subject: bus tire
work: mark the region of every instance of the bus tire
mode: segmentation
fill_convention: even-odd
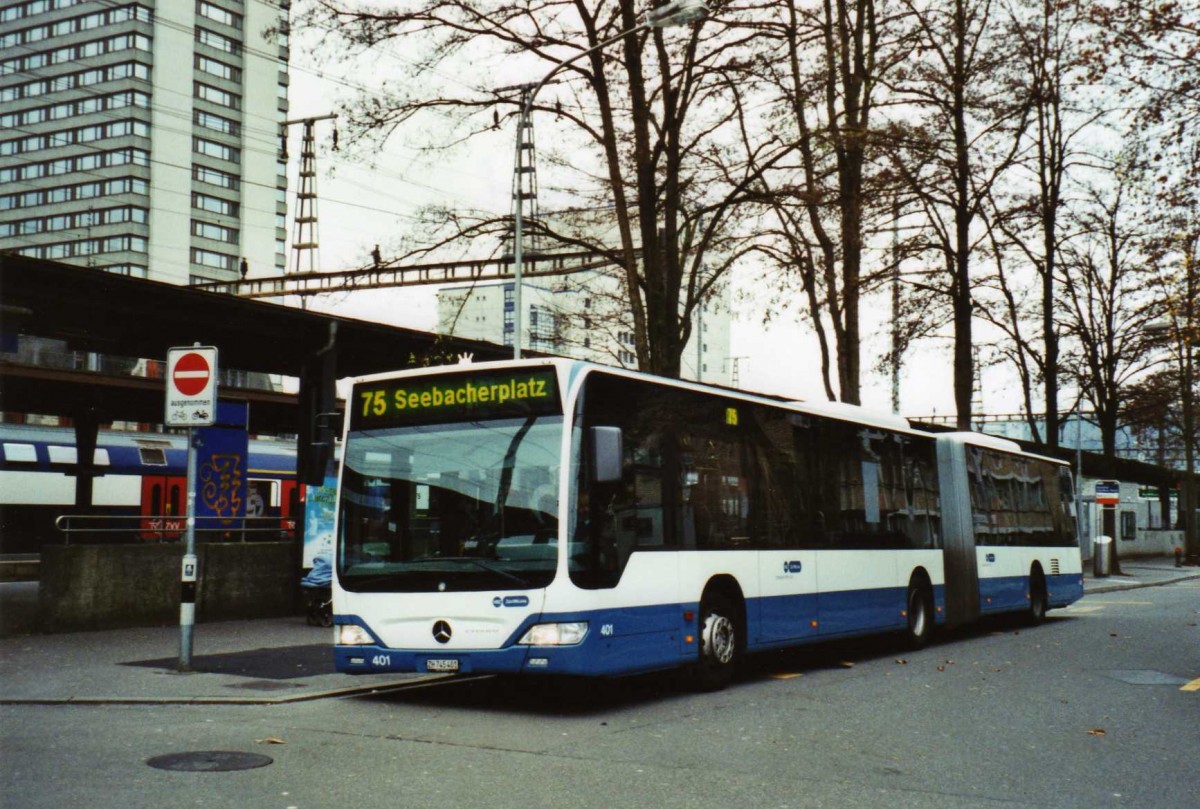
[[[905,634],[906,642],[910,649],[919,649],[925,647],[931,639],[934,623],[934,614],[932,592],[926,583],[916,578],[909,585],[906,601],[907,624]]]
[[[739,659],[741,642],[739,613],[733,600],[721,591],[711,591],[706,593],[701,602],[699,630],[699,659],[690,668],[689,681],[696,690],[713,691],[723,689],[732,679]]]
[[[1044,621],[1047,611],[1047,590],[1044,575],[1039,565],[1035,565],[1030,574],[1029,606],[1026,615],[1026,622],[1030,625],[1038,625]]]

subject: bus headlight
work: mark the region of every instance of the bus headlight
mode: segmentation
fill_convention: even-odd
[[[573,645],[582,642],[587,633],[588,622],[565,622],[563,623],[554,623],[538,624],[531,627],[518,642],[521,645],[547,646],[566,645]]]
[[[358,645],[370,645],[375,643],[374,639],[364,627],[354,624],[339,624],[336,641],[337,645],[349,646]]]

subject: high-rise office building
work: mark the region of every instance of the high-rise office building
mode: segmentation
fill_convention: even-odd
[[[283,272],[286,260],[286,167],[281,155],[280,125],[287,113],[288,0],[3,0],[0,9],[0,249],[174,283],[236,279],[246,268],[253,276]]]
[[[637,362],[632,316],[618,277],[602,271],[587,271],[568,276],[532,279],[522,284],[522,303],[525,313],[521,329],[523,350],[573,357],[597,363],[635,369]],[[438,290],[438,333],[512,346],[516,331],[514,283],[509,281],[447,286]],[[732,296],[728,285],[723,285],[693,314],[691,336],[681,356],[680,378],[724,385],[736,383],[734,368],[737,358],[731,356]]]

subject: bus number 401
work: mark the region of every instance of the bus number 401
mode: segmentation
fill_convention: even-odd
[[[372,665],[378,667],[390,667],[391,663],[390,656],[386,655],[375,655],[371,661]]]

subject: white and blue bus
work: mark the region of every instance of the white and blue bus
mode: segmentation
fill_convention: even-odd
[[[1013,442],[969,433],[927,434],[900,418],[842,405],[789,402],[557,358],[454,366],[359,378],[348,402],[340,482],[333,596],[337,669],[352,674],[388,672],[524,673],[610,676],[681,667],[703,688],[721,687],[744,654],[833,638],[898,631],[919,647],[935,626],[965,624],[987,613],[1020,612],[1033,622],[1082,596],[1082,567],[1074,526],[1072,479],[1067,465],[1025,453]]]

